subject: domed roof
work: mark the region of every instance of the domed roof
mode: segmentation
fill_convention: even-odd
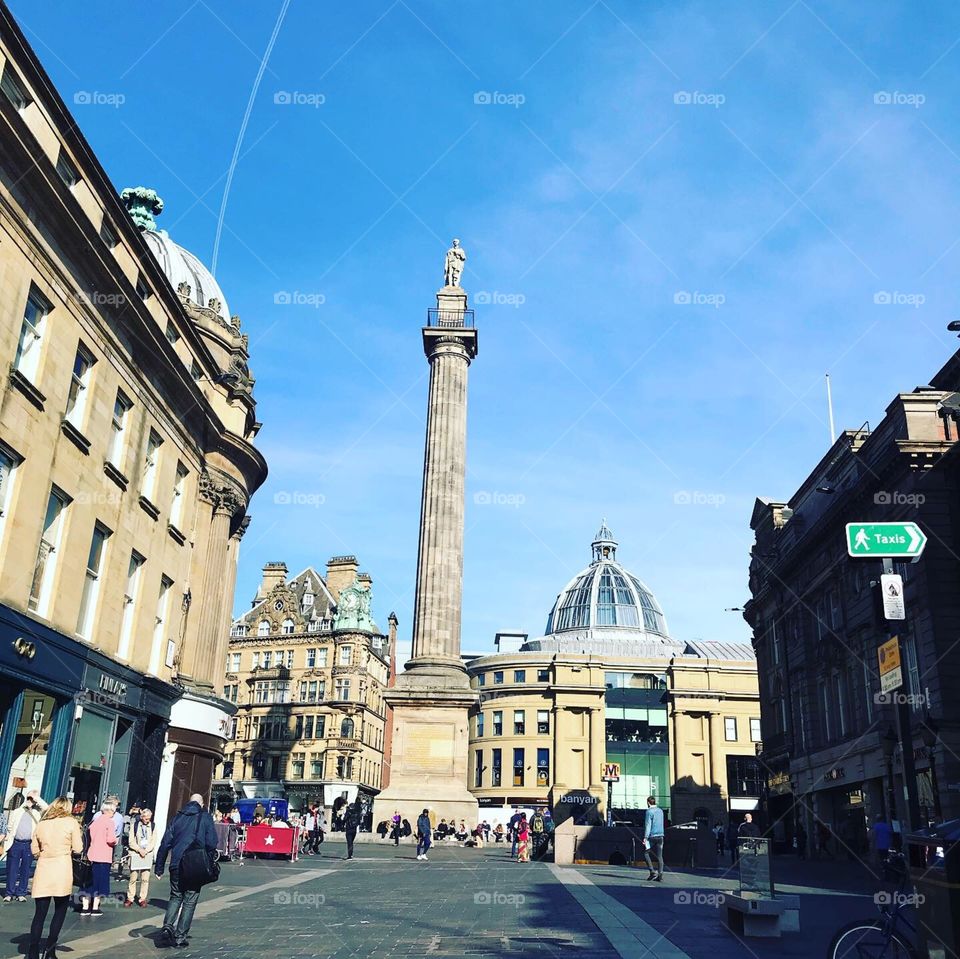
[[[653,594],[643,582],[616,561],[617,542],[604,521],[592,545],[593,560],[589,566],[573,577],[560,593],[549,614],[543,640],[534,641],[544,648],[554,639],[557,646],[578,645],[614,642],[618,644],[640,642],[655,646],[683,645],[671,640],[663,611]]]
[[[188,299],[198,306],[214,310],[228,326],[232,321],[224,294],[216,280],[204,264],[193,254],[172,240],[165,230],[156,230],[155,216],[163,210],[163,202],[154,190],[142,187],[124,189],[121,193],[121,198],[135,223],[140,227],[143,237],[174,290],[186,293]]]

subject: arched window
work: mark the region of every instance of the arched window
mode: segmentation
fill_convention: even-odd
[[[341,738],[353,738],[355,726],[353,719],[346,717],[342,720],[340,734]]]
[[[270,622],[265,619],[259,622],[258,626],[257,635],[260,636],[265,636],[269,635],[270,629]]]
[[[293,634],[295,627],[294,621],[289,618],[283,620],[282,627],[282,632],[285,634]]]

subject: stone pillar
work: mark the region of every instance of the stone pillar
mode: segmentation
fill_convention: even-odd
[[[391,747],[389,783],[375,800],[374,822],[390,818],[396,809],[411,822],[427,807],[439,818],[476,823],[479,805],[468,789],[469,711],[478,701],[460,657],[460,645],[466,445],[467,370],[477,351],[477,338],[464,290],[449,285],[437,293],[437,310],[431,310],[428,325],[422,331],[424,351],[431,368],[425,448],[421,518],[413,628],[412,657],[393,685],[384,691],[384,699],[392,714],[388,737]]]

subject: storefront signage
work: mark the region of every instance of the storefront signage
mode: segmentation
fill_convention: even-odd
[[[599,799],[592,795],[575,794],[571,793],[560,797],[560,802],[575,805],[590,805],[599,804]]]
[[[103,673],[100,673],[99,686],[100,690],[108,693],[120,700],[126,700],[128,688],[127,684]]]
[[[771,794],[781,795],[792,791],[789,773],[784,772],[771,773],[768,779],[768,787]]]
[[[887,693],[902,686],[903,679],[898,636],[894,636],[878,647],[878,658],[881,693]]]
[[[826,781],[833,781],[845,778],[845,769],[842,767],[836,767],[824,773],[823,780]]]
[[[31,660],[36,656],[36,644],[19,636],[12,644],[15,651],[18,655]]]
[[[621,774],[621,768],[619,763],[606,762],[601,765],[601,781],[608,782],[619,782]]]

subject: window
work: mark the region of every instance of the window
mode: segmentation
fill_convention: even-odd
[[[81,343],[77,349],[70,383],[65,411],[65,418],[80,430],[83,424],[87,400],[89,393],[89,376],[94,360],[91,354]]]
[[[818,684],[818,689],[823,737],[820,741],[825,745],[829,743],[832,738],[831,715],[831,706],[828,689],[824,681],[821,680]]]
[[[25,308],[14,364],[14,369],[31,381],[35,381],[38,371],[42,340],[45,326],[45,320],[51,309],[50,305],[35,289],[31,289]]]
[[[263,668],[268,669],[272,667],[272,651],[267,650],[263,652],[262,657]]]
[[[526,683],[526,670],[514,670],[514,683]]]
[[[294,662],[294,650],[289,648],[286,652],[286,658],[285,665],[287,669],[292,669]]]
[[[751,742],[761,742],[762,740],[760,721],[760,718],[750,718],[750,736]]]
[[[149,501],[154,495],[157,479],[160,450],[163,440],[152,428],[149,433],[146,450],[141,491],[142,495]]]
[[[325,723],[326,717],[323,715],[316,715],[316,730],[315,734],[316,738],[323,738],[325,734]]]
[[[545,748],[537,748],[537,786],[545,786],[549,785],[549,767],[550,763],[549,754],[549,749]]]
[[[186,496],[186,484],[189,473],[185,465],[178,460],[173,489],[173,497],[170,512],[170,524],[179,529],[183,522]]]
[[[314,739],[314,722],[315,718],[312,714],[308,716],[304,717],[304,738],[309,739]]]
[[[301,779],[304,777],[305,763],[305,753],[292,753],[292,778],[297,779]]]
[[[238,673],[241,668],[241,652],[233,652],[229,654],[227,672],[232,673]]]
[[[282,627],[282,633],[288,635],[294,633],[295,629],[295,625],[293,620],[289,618],[283,620]]]
[[[725,740],[729,742],[734,742],[738,740],[737,731],[737,721],[735,717],[725,717],[724,724]]]
[[[337,778],[343,780],[350,780],[353,776],[353,758],[341,756],[337,758]]]
[[[251,666],[254,670],[260,667],[260,651],[256,651],[252,653],[252,661]]]
[[[233,717],[231,720],[229,730],[229,740],[236,740],[237,736],[238,721],[236,717]],[[232,688],[236,691],[236,686]],[[235,695],[234,700],[235,702]]]
[[[550,731],[550,717],[549,710],[537,710],[537,734],[548,734]]]
[[[314,702],[318,701],[318,682],[314,680],[307,683],[307,687],[306,702]],[[301,684],[301,690],[303,685]]]
[[[474,787],[477,788],[482,788],[483,760],[483,754],[482,750],[476,750],[475,755],[475,764]]]
[[[141,568],[146,560],[137,551],[132,551],[129,562],[126,585],[123,601],[123,609],[118,650],[118,656],[122,659],[128,659],[135,621],[135,614]]]
[[[138,274],[136,285],[136,291],[141,300],[146,301],[151,295],[151,291],[149,287],[141,274]]]
[[[352,660],[352,647],[348,645],[340,646],[339,657],[339,665],[350,665]]]
[[[316,658],[317,649],[306,649],[306,668],[314,668],[316,665]]]
[[[492,749],[491,774],[491,785],[495,787],[501,786],[502,782],[502,749]]]
[[[340,738],[349,739],[354,738],[355,732],[355,725],[353,720],[349,717],[345,717],[341,722],[340,733]]]
[[[118,244],[118,238],[108,218],[105,215],[101,223],[100,236],[106,246],[110,249],[114,249]]]
[[[524,748],[515,748],[513,751],[513,786],[524,786]]]
[[[311,778],[316,779],[320,779],[322,776],[322,766],[321,753],[311,753],[311,761],[310,766]]]
[[[68,188],[74,186],[80,179],[78,171],[62,147],[59,152],[56,164],[56,170],[61,179]]]
[[[494,675],[494,684],[496,685],[503,684],[504,680],[504,675],[503,671],[495,671],[493,675]]]
[[[85,639],[90,640],[103,567],[105,544],[110,532],[101,523],[96,523],[93,531],[82,593],[76,632]]]
[[[268,636],[270,632],[270,622],[265,619],[258,623],[257,635],[262,637],[264,636]]]
[[[30,609],[42,615],[46,615],[51,594],[56,564],[56,551],[59,545],[62,529],[62,515],[69,502],[69,498],[56,487],[52,487],[48,500],[28,603]]]
[[[328,648],[322,648],[317,651],[318,658],[316,664],[318,668],[326,668],[328,663]]]
[[[484,715],[482,712],[478,712],[476,719],[476,734],[477,738],[482,738],[484,734]]]
[[[131,401],[124,395],[122,391],[118,390],[113,411],[110,442],[107,457],[108,461],[122,471],[125,457],[125,434],[129,412],[132,407]]]
[[[549,682],[549,669],[537,669],[537,682]]]
[[[503,732],[502,730],[503,716],[503,711],[493,711],[493,736],[502,736]]]
[[[349,701],[350,697],[350,689],[351,683],[349,679],[337,679],[335,684],[336,688],[336,699],[340,701]]]
[[[482,673],[477,676],[477,685],[481,687],[485,685],[485,675],[486,674]]]
[[[11,451],[0,447],[0,533],[1,535],[11,498],[13,483],[17,468],[22,460]]]
[[[8,60],[0,77],[0,89],[17,110],[23,110],[30,104],[31,98],[19,78],[15,73]]]
[[[905,677],[905,686],[912,696],[911,705],[912,710],[916,711],[920,709],[925,702],[926,698],[921,687],[919,664],[915,637],[911,634],[907,636],[905,641],[901,643],[906,666]]]
[[[197,364],[195,360],[192,360],[190,366],[190,374],[192,378],[195,382],[200,380],[202,377],[202,371],[198,364]]]
[[[525,735],[525,710],[514,710],[514,735]]]
[[[180,337],[172,322],[168,322],[165,329],[165,334],[167,341],[174,345],[179,341]]]

